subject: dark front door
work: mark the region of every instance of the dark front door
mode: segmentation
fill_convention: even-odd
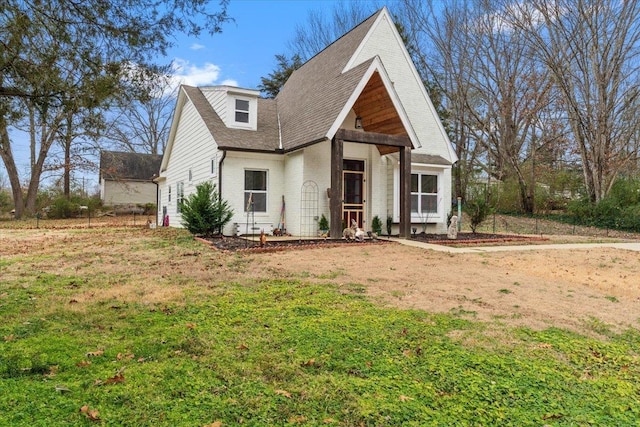
[[[355,221],[358,227],[363,228],[365,196],[365,168],[364,161],[358,160],[349,160],[345,159],[343,162],[343,219],[345,228],[351,226],[352,220]]]

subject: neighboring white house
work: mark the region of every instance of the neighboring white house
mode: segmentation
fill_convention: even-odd
[[[260,99],[259,91],[226,86],[200,87],[181,86],[170,133],[159,174],[159,224],[166,217],[170,226],[181,226],[179,207],[182,199],[194,191],[198,183],[209,180],[216,184],[221,195],[234,209],[233,221],[224,230],[225,234],[267,231],[280,226],[296,237],[317,235],[317,220],[323,214],[330,220],[331,236],[341,236],[342,226],[354,220],[367,231],[375,215],[385,223],[389,216],[394,221],[393,232],[406,237],[413,226],[433,232],[446,232],[446,223],[451,204],[451,169],[457,158],[443,127],[387,9],[383,8],[323,50],[294,72],[275,99]]]
[[[152,180],[157,176],[163,156],[159,155],[126,152],[100,151],[100,195],[103,205],[117,207],[134,207],[138,205],[157,204],[157,186]]]

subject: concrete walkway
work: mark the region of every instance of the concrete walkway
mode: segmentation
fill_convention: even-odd
[[[511,246],[493,246],[471,247],[452,247],[422,242],[410,239],[391,238],[390,240],[406,245],[431,250],[450,253],[480,253],[493,252],[516,251],[547,250],[581,250],[601,248],[610,248],[636,251],[640,251],[640,242],[608,243],[579,243],[557,244],[509,245]]]

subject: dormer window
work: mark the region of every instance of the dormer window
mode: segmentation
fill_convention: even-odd
[[[235,121],[239,123],[249,123],[249,100],[235,99]]]

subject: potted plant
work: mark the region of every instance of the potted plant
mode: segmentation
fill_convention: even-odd
[[[318,226],[320,231],[323,235],[328,233],[329,229],[329,224],[328,220],[324,214],[323,213],[318,221]]]

